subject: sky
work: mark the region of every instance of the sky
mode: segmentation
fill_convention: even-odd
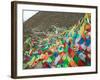
[[[34,15],[40,11],[33,11],[29,10],[31,11],[26,10],[28,11],[25,10],[23,14],[23,18],[24,22],[26,21]]]

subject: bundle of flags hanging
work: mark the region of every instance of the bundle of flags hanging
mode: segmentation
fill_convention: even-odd
[[[91,15],[89,14],[85,14],[85,15],[82,19],[78,21],[78,23],[74,25],[71,29],[72,30],[67,30],[67,29],[60,33],[59,36],[54,37],[48,36],[47,36],[43,39],[34,39],[30,36],[27,37],[24,42],[23,59],[23,64],[24,62],[23,67],[24,69],[35,68],[64,68],[71,67],[86,66],[90,66],[91,64]],[[55,35],[56,34],[59,32],[55,31]]]

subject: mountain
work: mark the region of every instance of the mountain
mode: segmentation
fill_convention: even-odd
[[[39,11],[38,13],[34,15],[26,21],[23,23],[23,25],[24,29],[23,27],[24,34],[36,32],[34,31],[38,31],[43,32],[48,31],[48,29],[52,28],[52,24],[53,25],[59,28],[63,29],[68,28],[74,25],[75,24],[77,24],[80,19],[83,18],[84,14],[85,13],[75,13],[61,12],[53,12],[43,11]]]

